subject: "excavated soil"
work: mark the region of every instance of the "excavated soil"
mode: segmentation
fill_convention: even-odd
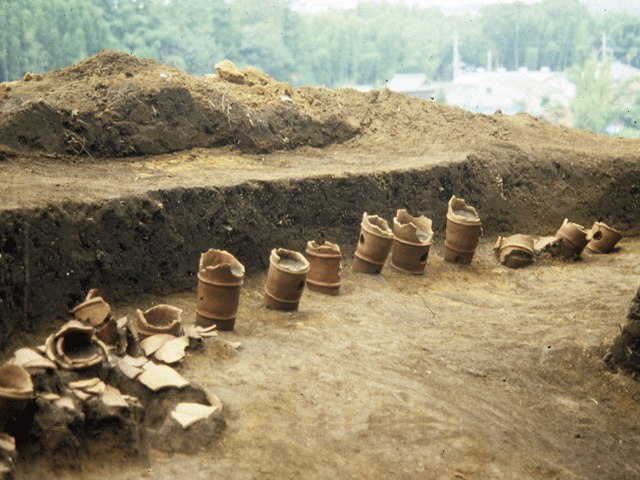
[[[37,344],[69,317],[67,312],[94,287],[122,314],[161,302],[183,307],[185,321],[193,323],[199,254],[212,247],[230,250],[248,269],[235,331],[221,334],[224,340],[243,344],[238,350],[216,346],[190,353],[179,371],[217,394],[223,402],[228,426],[216,445],[189,455],[166,455],[151,449],[149,456],[124,462],[115,456],[85,456],[81,471],[57,470],[60,478],[224,478],[631,479],[640,477],[638,382],[602,360],[620,332],[638,284],[640,141],[617,139],[551,125],[528,115],[473,115],[459,109],[382,90],[362,93],[347,89],[331,90],[282,84],[251,68],[241,71],[224,61],[215,75],[198,78],[156,62],[106,50],[71,67],[0,86],[0,336],[5,358],[18,346]],[[399,207],[433,219],[435,237],[425,276],[403,275],[386,266],[379,276],[351,273],[350,269],[363,211],[391,220]],[[340,244],[345,266],[340,297],[305,292],[298,313],[278,313],[260,307],[270,249],[278,246],[300,251],[313,238]],[[582,260],[567,262],[542,255],[533,266],[513,271],[499,265],[490,248],[499,234],[553,235],[565,218],[588,227],[598,219],[621,231],[625,237],[610,255],[583,254]],[[485,233],[471,267],[442,262],[446,206],[452,194],[465,199],[480,215]],[[49,460],[22,459],[17,470],[21,478],[42,478],[52,468]]]

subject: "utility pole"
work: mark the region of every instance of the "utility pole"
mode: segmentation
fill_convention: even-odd
[[[456,30],[453,38],[454,42],[453,49],[454,47],[453,56],[453,81],[455,82],[459,75],[460,64],[459,57],[458,45],[459,37],[458,31]]]
[[[487,70],[489,73],[492,69],[492,52],[490,48],[487,53]]]

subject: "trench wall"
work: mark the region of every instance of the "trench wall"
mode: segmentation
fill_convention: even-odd
[[[465,199],[480,213],[485,235],[521,233],[552,236],[565,218],[589,227],[596,220],[604,221],[628,235],[640,234],[639,221],[640,181],[635,163],[619,159],[606,169],[598,162],[574,164],[562,158],[514,155],[497,158],[486,155],[469,157],[463,162],[417,170],[269,182],[251,181],[235,186],[204,188],[177,188],[88,204],[72,202],[46,205],[40,208],[3,211],[0,216],[0,349],[17,333],[41,328],[55,319],[66,319],[68,310],[81,301],[88,290],[95,287],[110,303],[141,293],[162,293],[195,288],[200,253],[212,247],[229,250],[244,264],[249,274],[267,268],[269,251],[276,246],[303,251],[308,240],[328,240],[340,244],[344,254],[351,255],[355,248],[363,211],[383,216],[390,222],[397,208],[407,208],[412,214],[424,214],[434,220],[435,242],[443,242],[447,203],[452,194]]]

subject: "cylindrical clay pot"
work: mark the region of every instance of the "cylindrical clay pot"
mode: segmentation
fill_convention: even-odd
[[[306,280],[309,287],[312,290],[331,295],[338,295],[341,281],[341,261],[342,257],[340,249],[338,245],[325,241],[322,245],[318,245],[315,241],[309,241],[306,248],[305,255],[310,265]]]
[[[394,220],[394,228],[393,226],[394,237],[391,254],[391,266],[396,269],[407,273],[419,275],[424,273],[431,244],[433,238],[432,221],[424,216],[416,217],[409,215],[405,209],[399,209]]]
[[[304,288],[306,282],[306,278],[310,268],[310,264],[302,254],[286,249],[281,248],[279,249],[273,249],[270,256],[270,265],[267,278],[263,300],[263,306],[276,310],[289,311],[297,310]]]
[[[393,241],[393,233],[385,220],[375,215],[370,216],[365,212],[363,215],[358,245],[354,256],[354,260],[352,268],[354,272],[377,274],[381,272],[392,245]]]
[[[233,330],[238,309],[240,292],[244,281],[245,268],[233,255],[224,250],[210,249],[201,255],[198,276],[198,288],[196,308],[196,323],[201,326],[206,327],[216,326],[218,330]]]
[[[589,241],[588,234],[590,233],[582,226],[568,221],[566,218],[563,223],[563,224],[557,232],[556,237],[563,239],[563,255],[565,259],[578,258]]]
[[[589,233],[588,237],[590,240],[586,247],[592,252],[605,254],[611,252],[622,237],[621,233],[618,231],[601,222],[595,222]]]
[[[533,238],[528,235],[516,234],[509,237],[499,237],[493,249],[499,252],[500,263],[510,268],[520,268],[532,264],[534,260],[534,243]]]
[[[448,204],[448,209],[446,226],[445,247],[444,260],[448,262],[464,264],[470,264],[473,258],[482,231],[481,222],[476,210],[472,207],[467,205],[463,199],[459,199],[453,195]]]

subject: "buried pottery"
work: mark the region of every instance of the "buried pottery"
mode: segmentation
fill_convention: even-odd
[[[305,255],[310,265],[309,271],[307,275],[307,283],[310,289],[312,290],[331,295],[338,295],[341,281],[341,263],[342,255],[339,246],[335,244],[325,241],[321,246],[314,241],[309,241],[306,248]]]
[[[498,237],[496,244],[494,245],[494,249],[499,255],[500,263],[510,268],[520,268],[532,264],[534,260],[534,239],[528,235],[517,234],[507,237]]]
[[[196,310],[196,324],[205,327],[216,325],[219,330],[233,330],[237,313],[241,286],[244,282],[245,268],[234,256],[223,250],[211,249],[201,255],[198,276],[198,288]]]
[[[566,259],[578,258],[589,242],[589,232],[582,226],[568,221],[566,218],[556,234],[556,237],[562,240],[563,246],[561,255]]]
[[[394,237],[391,253],[391,266],[396,269],[407,273],[419,275],[424,273],[431,244],[433,238],[432,221],[425,216],[415,217],[409,215],[405,209],[399,209],[393,220],[394,225],[393,229]]]
[[[45,345],[47,357],[63,369],[72,370],[84,369],[98,364],[104,361],[107,357],[107,348],[105,344],[96,337],[93,327],[84,324],[76,320],[71,320],[64,325],[57,333],[48,337]]]
[[[389,227],[387,221],[376,215],[369,216],[365,211],[361,224],[361,229],[358,244],[354,256],[354,260],[352,268],[354,272],[377,274],[381,272],[392,245],[394,237],[392,231]]]
[[[7,422],[17,417],[22,413],[33,396],[34,388],[30,374],[21,366],[9,363],[5,363],[0,369],[0,431],[4,431],[6,427]]]
[[[273,249],[270,256],[270,267],[269,267],[263,300],[263,306],[276,310],[289,311],[297,310],[304,288],[306,282],[306,278],[310,268],[310,264],[302,254],[286,249],[280,248],[278,249]]]
[[[75,307],[71,311],[75,318],[94,327],[103,323],[108,317],[111,311],[111,307],[102,297],[98,296],[97,289],[91,289],[87,295],[85,301]]]
[[[143,313],[139,308],[133,321],[133,325],[137,334],[140,338],[163,333],[177,335],[181,332],[181,318],[182,310],[173,306],[161,304],[153,307]]]
[[[618,231],[601,222],[595,222],[589,233],[588,237],[590,240],[585,247],[593,253],[599,253],[603,254],[610,253],[615,247],[622,237],[621,233]]]
[[[463,264],[467,265],[471,263],[482,232],[481,222],[477,212],[473,207],[467,205],[463,199],[458,199],[455,195],[449,200],[446,227],[444,260],[448,262]]]

